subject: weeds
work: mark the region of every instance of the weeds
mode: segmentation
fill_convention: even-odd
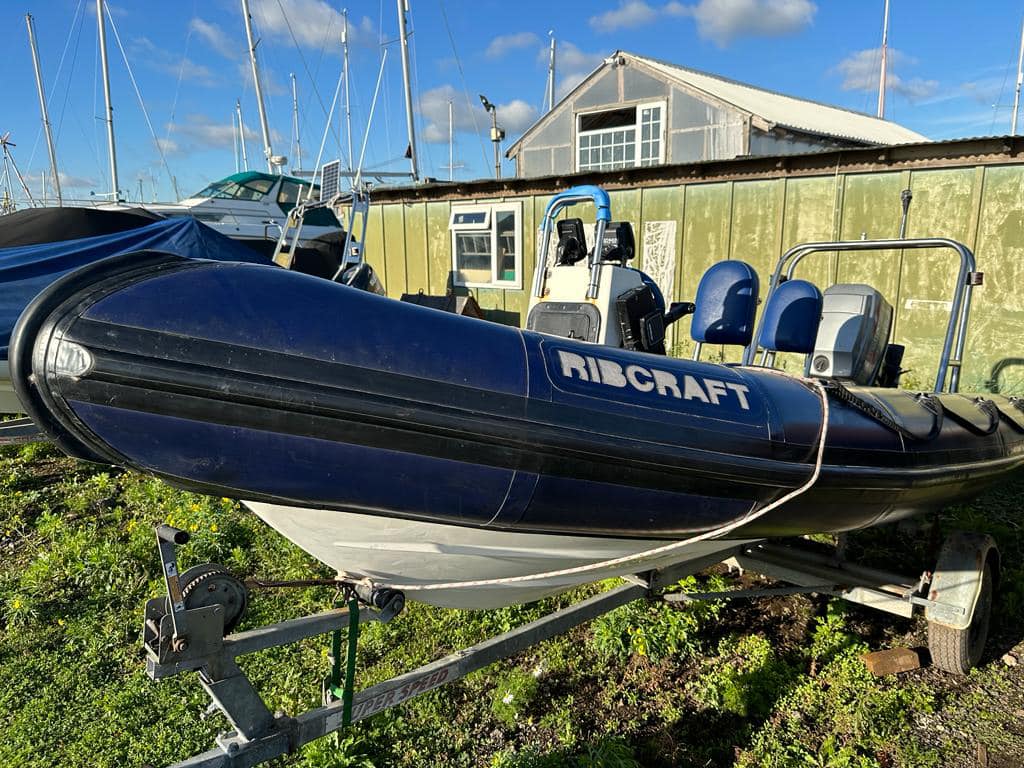
[[[657,661],[672,657],[687,657],[699,650],[701,643],[698,633],[702,626],[716,618],[724,605],[719,601],[703,601],[678,605],[659,601],[634,601],[592,621],[592,643],[598,654],[607,659],[623,660],[634,654]],[[679,582],[678,589],[683,592],[724,591],[729,584],[719,576],[712,576],[703,584],[695,577],[691,576]]]
[[[858,656],[866,648],[840,604],[799,598],[801,617],[819,613],[813,625],[780,635],[756,621],[762,605],[636,601],[552,641],[369,719],[336,736],[314,742],[280,763],[291,768],[410,768],[433,764],[466,768],[665,768],[684,765],[846,768],[920,768],[972,764],[976,740],[1013,758],[1024,753],[1018,710],[1024,710],[1021,670],[985,668],[955,686],[927,673],[879,681],[867,674]],[[283,579],[331,575],[233,501],[180,492],[152,478],[75,463],[45,445],[0,450],[0,766],[82,768],[167,764],[210,748],[215,734],[229,727],[222,718],[200,719],[207,697],[190,675],[154,684],[146,679],[138,648],[140,614],[145,599],[163,592],[152,525],[166,521],[193,533],[179,554],[182,568],[204,561],[222,562],[239,575]],[[448,611],[412,602],[394,622],[362,626],[356,687],[366,687],[614,586],[608,581],[533,604],[492,611]],[[1003,583],[997,629],[1017,643],[1024,605],[1024,540],[1019,527],[1019,483],[942,516],[941,529],[983,527],[998,537],[1003,553]],[[293,714],[319,705],[319,681],[327,670],[327,637],[244,657],[240,663],[271,706]],[[241,629],[321,610],[333,605],[332,589],[257,591]],[[886,533],[863,537],[877,555],[891,561],[905,544]],[[724,591],[730,582],[715,576],[681,581],[684,591]],[[948,737],[924,743],[940,718]]]

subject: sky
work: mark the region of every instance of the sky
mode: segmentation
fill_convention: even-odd
[[[456,180],[493,175],[490,120],[478,101],[481,93],[497,106],[498,122],[507,132],[506,148],[543,113],[550,33],[557,42],[557,96],[564,95],[617,48],[797,96],[874,114],[876,106],[884,0],[514,0],[408,0],[415,125],[422,176],[448,179],[448,101],[453,101]],[[240,0],[110,1],[107,37],[120,187],[129,199],[168,200],[185,196],[236,170],[232,122],[236,99],[242,103],[249,168],[265,169]],[[341,36],[345,3],[349,27],[351,116],[355,164],[366,136],[364,169],[400,173],[409,169],[396,0],[250,0],[274,149],[297,168],[290,74],[296,79],[302,169],[311,169],[323,143],[322,160],[349,159],[342,90],[325,140],[325,127],[342,71]],[[1009,134],[1024,1],[891,0],[887,117],[933,139]],[[33,193],[39,195],[48,164],[24,16],[32,13],[65,196],[92,199],[110,191],[102,86],[99,71],[95,0],[0,0],[0,50],[5,52],[5,84],[0,97],[0,136],[8,132],[12,155]],[[385,50],[380,92],[368,127],[375,86]],[[505,160],[502,173],[512,176],[515,167]]]

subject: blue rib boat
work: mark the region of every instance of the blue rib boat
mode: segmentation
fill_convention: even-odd
[[[612,222],[606,195],[591,188],[568,191],[548,205],[539,253],[558,229],[554,261],[537,272],[526,330],[449,314],[266,265],[210,261],[152,252],[108,259],[64,277],[35,299],[22,315],[12,337],[13,384],[28,413],[67,453],[136,469],[193,491],[239,498],[282,534],[346,576],[402,585],[412,598],[459,607],[489,607],[527,600],[597,578],[637,570],[637,563],[504,585],[499,580],[601,563],[701,534],[726,532],[644,564],[708,557],[742,540],[856,529],[935,510],[975,494],[1024,464],[1024,405],[1015,398],[959,395],[949,362],[961,348],[975,275],[970,251],[953,241],[900,241],[903,248],[950,247],[962,256],[947,346],[936,392],[924,393],[898,389],[899,349],[888,342],[893,312],[882,295],[867,286],[835,285],[824,291],[783,271],[818,250],[866,250],[871,242],[807,244],[783,256],[757,326],[758,276],[743,262],[721,262],[705,275],[694,302],[666,307],[651,280],[628,265],[633,249],[629,227]],[[697,360],[665,356],[665,326],[689,314]],[[726,365],[700,361],[700,343],[747,346],[750,365]],[[582,200],[596,202],[597,218],[592,249],[578,219],[553,223],[559,210]],[[770,367],[776,352],[804,353],[807,376],[793,376]],[[452,589],[444,585],[469,579],[491,581],[474,589]]]

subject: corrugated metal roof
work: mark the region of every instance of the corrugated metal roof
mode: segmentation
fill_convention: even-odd
[[[927,137],[895,123],[862,113],[770,91],[708,73],[623,51],[618,54],[636,60],[669,79],[698,90],[781,127],[817,134],[887,145],[928,141]]]

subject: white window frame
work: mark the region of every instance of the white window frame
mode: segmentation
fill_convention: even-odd
[[[449,228],[451,235],[451,257],[453,285],[471,288],[495,288],[520,290],[522,286],[522,258],[523,250],[522,201],[509,201],[485,204],[467,205],[453,205],[449,221]],[[491,279],[487,282],[461,281],[457,258],[456,243],[458,233],[490,234]],[[498,212],[510,212],[514,215],[514,234],[515,280],[501,280],[498,274],[498,239],[497,230]],[[455,222],[456,213],[486,213],[484,224]]]
[[[590,115],[602,113],[635,106],[636,114],[635,122],[632,126],[634,133],[634,152],[633,165],[624,167],[641,167],[642,131],[642,110],[656,107],[660,108],[659,152],[656,165],[665,164],[667,125],[667,100],[657,100],[631,105],[627,104],[615,105],[610,105],[600,109],[589,110],[576,113],[574,151],[574,167],[577,172],[584,170],[594,171],[613,170],[604,168],[593,168],[581,169],[580,158],[580,140],[582,136],[591,137],[613,132],[629,130],[630,126],[626,125],[589,131],[579,131],[580,118]]]

